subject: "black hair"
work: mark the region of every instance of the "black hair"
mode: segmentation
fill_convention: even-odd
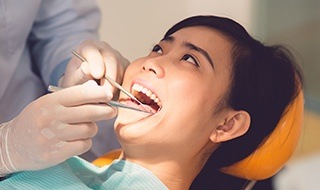
[[[282,116],[285,109],[296,96],[302,87],[302,75],[291,53],[284,47],[279,45],[269,46],[265,45],[251,37],[247,31],[238,23],[228,18],[213,16],[194,16],[181,21],[168,30],[164,37],[170,36],[177,31],[183,28],[195,26],[201,26],[213,29],[221,33],[228,38],[233,45],[231,52],[232,58],[231,85],[223,104],[236,110],[243,110],[249,112],[251,119],[251,123],[248,132],[244,135],[238,138],[222,143],[218,149],[213,153],[202,170],[193,183],[192,189],[197,189],[212,185],[214,180],[210,174],[213,170],[217,170],[222,167],[229,166],[243,159],[252,153],[259,145],[274,129]]]

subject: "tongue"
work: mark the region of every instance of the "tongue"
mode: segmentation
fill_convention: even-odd
[[[144,104],[147,104],[149,105],[154,101],[152,100],[145,94],[141,92],[140,92],[136,94],[137,99]]]
[[[128,99],[126,102],[126,104],[137,108],[137,109],[149,111],[149,112],[156,113],[157,111],[157,110],[153,108],[149,105],[145,104],[141,105],[137,102],[131,99]]]
[[[145,94],[141,92],[137,92],[139,93],[135,93],[135,97],[142,103],[143,103],[144,106],[142,107],[144,107],[155,113],[156,112],[158,111],[159,107],[152,99]]]
[[[156,113],[158,111],[159,107],[157,103],[156,103],[145,94],[141,92],[134,92],[134,96],[143,104],[143,108],[142,109],[144,108],[148,110],[149,111],[153,111],[151,112]],[[140,106],[142,107],[138,102],[134,102],[136,103]]]

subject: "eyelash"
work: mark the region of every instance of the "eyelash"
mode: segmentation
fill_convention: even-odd
[[[192,60],[192,62],[190,61],[187,62],[191,63],[197,67],[199,67],[199,64],[196,58],[193,58],[195,57],[189,54],[185,54],[181,59],[181,60],[185,60],[186,62],[190,57]]]
[[[181,59],[182,60],[184,60],[196,66],[196,67],[200,67],[198,62],[196,58],[193,56],[189,54],[185,54]],[[163,52],[163,51],[160,45],[156,45],[152,48],[152,52],[156,52],[160,54],[164,53]],[[191,61],[187,61],[190,57],[192,59],[192,63]],[[162,50],[161,51],[161,52],[158,51]]]
[[[152,48],[152,52],[155,52],[160,53],[157,51],[161,50],[161,55],[163,52],[163,51],[161,47],[162,46],[156,45]]]

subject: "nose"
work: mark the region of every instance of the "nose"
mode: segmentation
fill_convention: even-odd
[[[146,72],[150,72],[156,75],[159,78],[161,78],[165,75],[165,71],[162,63],[161,65],[162,60],[163,61],[165,61],[158,58],[149,58],[148,61],[147,59],[143,65],[143,70],[148,71]]]

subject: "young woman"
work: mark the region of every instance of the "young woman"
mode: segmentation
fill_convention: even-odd
[[[137,98],[144,103],[144,107],[153,111],[153,115],[121,109],[114,127],[123,151],[122,157],[111,164],[102,168],[98,168],[76,157],[72,158],[57,166],[40,171],[16,173],[2,182],[1,187],[32,188],[54,188],[131,189],[189,189],[194,181],[193,188],[207,181],[206,176],[201,173],[231,165],[249,155],[274,128],[278,122],[287,106],[295,97],[301,88],[301,77],[296,65],[286,50],[279,46],[266,46],[255,40],[237,23],[227,18],[211,16],[196,16],[185,19],[173,26],[159,43],[154,46],[150,54],[135,61],[127,68],[124,78],[123,85],[126,89],[130,89]],[[121,93],[119,101],[139,107],[140,106]],[[32,181],[32,184],[23,183]]]

